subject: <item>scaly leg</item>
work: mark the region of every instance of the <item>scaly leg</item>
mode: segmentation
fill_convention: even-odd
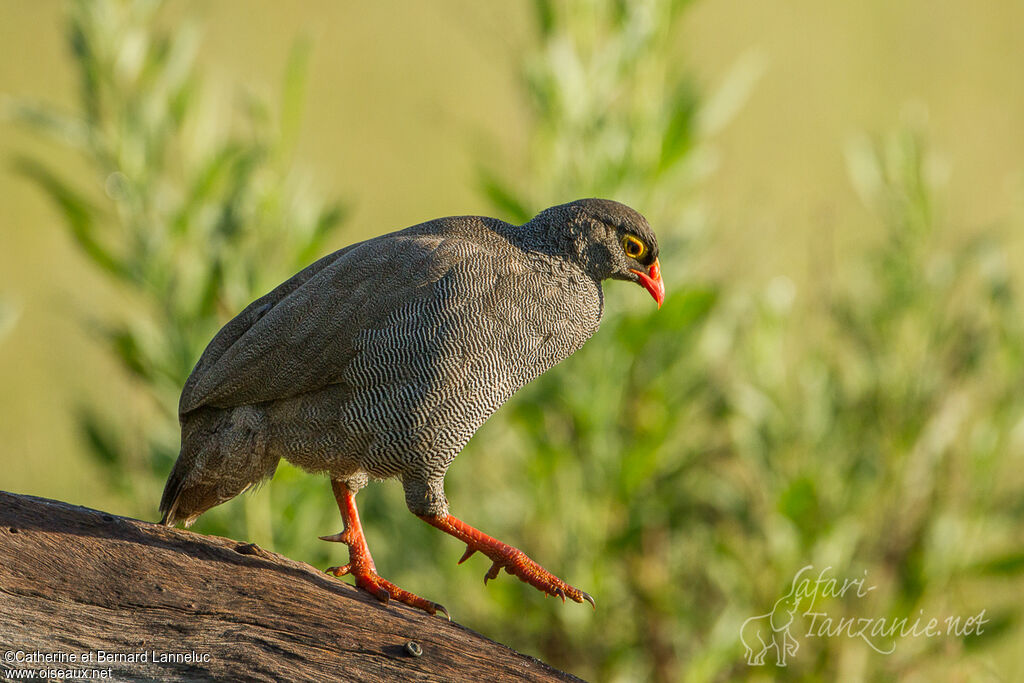
[[[378,575],[363,533],[355,501],[355,495],[343,482],[332,480],[332,486],[344,524],[344,530],[336,535],[321,537],[322,540],[345,543],[349,549],[349,563],[343,566],[329,568],[325,571],[339,577],[350,573],[355,579],[356,585],[386,604],[390,598],[424,611],[432,615],[440,611],[450,620],[447,610],[441,605],[424,599],[400,588],[384,579]]]
[[[461,564],[478,550],[492,560],[493,564],[485,576],[484,581],[496,578],[502,569],[535,587],[547,594],[562,598],[563,603],[566,597],[581,603],[585,600],[595,607],[594,599],[588,594],[566,583],[549,572],[516,548],[503,543],[472,527],[451,515],[443,517],[420,516],[423,520],[466,543],[468,547],[459,562]]]

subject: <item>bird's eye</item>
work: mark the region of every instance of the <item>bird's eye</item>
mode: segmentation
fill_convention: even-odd
[[[646,252],[646,246],[638,239],[630,235],[624,235],[622,241],[624,251],[627,256],[634,259],[640,258]]]

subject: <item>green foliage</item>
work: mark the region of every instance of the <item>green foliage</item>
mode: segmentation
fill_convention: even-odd
[[[1024,404],[1015,388],[1024,377],[1020,354],[1024,335],[1014,313],[1020,306],[997,238],[984,234],[952,247],[941,248],[943,227],[937,216],[933,165],[920,132],[910,129],[851,148],[850,171],[866,203],[878,214],[885,229],[881,244],[834,274],[800,312],[787,304],[793,294],[772,286],[761,296],[743,298],[715,355],[725,370],[735,464],[752,513],[743,532],[719,534],[718,546],[728,546],[735,585],[723,604],[737,609],[745,586],[768,590],[743,610],[750,615],[765,612],[802,565],[831,566],[836,577],[867,577],[876,588],[868,601],[818,601],[817,608],[855,617],[977,614],[983,608],[995,623],[976,641],[908,639],[897,642],[897,656],[873,655],[855,664],[864,644],[847,638],[802,639],[800,654],[783,673],[788,677],[846,680],[858,675],[852,667],[866,665],[865,678],[902,678],[913,673],[940,677],[952,661],[967,675],[985,671],[985,659],[963,660],[967,648],[997,637],[1020,618],[1019,607],[991,599],[997,586],[986,580],[986,572],[1004,568],[1019,587],[1022,577],[1013,555],[1019,545],[1021,478],[1019,432]],[[699,639],[702,658],[725,655],[736,643]],[[742,664],[726,671],[731,678],[748,672]]]
[[[318,256],[343,215],[339,205],[324,205],[310,194],[307,183],[290,170],[288,158],[299,122],[308,45],[299,42],[286,69],[280,108],[276,114],[255,96],[239,93],[240,104],[228,122],[213,116],[216,95],[201,83],[194,60],[198,34],[192,27],[170,34],[157,28],[159,2],[110,0],[72,3],[68,31],[79,79],[79,104],[76,112],[23,103],[13,109],[15,117],[35,130],[80,152],[92,176],[72,182],[65,173],[28,157],[17,161],[17,167],[51,199],[84,257],[126,293],[131,304],[119,315],[87,321],[147,402],[141,409],[131,406],[139,397],[112,398],[108,409],[80,408],[83,437],[114,487],[131,500],[134,513],[151,518],[163,482],[177,453],[177,396],[195,361],[216,330],[249,302]],[[221,529],[245,535],[245,522],[238,513],[221,518]]]
[[[679,193],[705,174],[707,160],[696,142],[701,130],[717,123],[702,119],[692,77],[681,69],[672,48],[678,19],[688,2],[675,0],[635,3],[582,2],[565,4],[539,0],[534,5],[540,44],[525,60],[522,78],[533,125],[529,155],[529,187],[506,186],[492,173],[482,173],[482,188],[498,209],[514,220],[525,220],[546,206],[578,198],[582,190],[595,196],[616,195],[664,218],[680,209]]]
[[[530,590],[507,582],[487,590],[514,594],[470,619],[488,633],[587,678],[602,680],[730,680],[765,673],[746,665],[738,633],[745,618],[767,612],[806,563],[878,585],[870,601],[816,607],[863,617],[974,614],[986,607],[994,625],[977,640],[900,642],[898,656],[863,656],[864,643],[846,637],[802,639],[800,654],[774,677],[844,680],[945,672],[941,651],[955,660],[1006,633],[1019,620],[1019,609],[987,600],[985,576],[1010,576],[1021,586],[1019,499],[1024,490],[1019,464],[1023,334],[1014,312],[1020,308],[997,238],[988,234],[944,250],[934,187],[939,168],[915,129],[851,147],[850,163],[853,182],[886,230],[881,246],[836,265],[827,281],[805,293],[780,276],[755,294],[724,285],[685,285],[688,265],[698,259],[692,189],[707,167],[707,136],[721,125],[749,82],[750,67],[705,102],[673,58],[674,20],[684,5],[655,0],[617,5],[538,3],[539,44],[523,79],[534,116],[529,187],[515,188],[485,174],[483,186],[498,210],[513,214],[578,196],[608,196],[641,206],[659,233],[669,297],[658,313],[642,297],[606,289],[610,307],[601,331],[581,352],[525,389],[479,433],[449,474],[450,499],[479,502],[481,488],[496,499],[478,522],[518,541],[554,570],[598,597],[597,612],[551,605],[521,610]],[[474,606],[448,605],[461,617]],[[985,670],[980,658],[965,670]]]

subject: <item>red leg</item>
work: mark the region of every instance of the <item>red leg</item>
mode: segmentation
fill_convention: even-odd
[[[586,593],[566,583],[549,572],[516,548],[503,543],[472,527],[451,515],[443,517],[421,516],[426,522],[459,539],[467,544],[467,548],[459,562],[461,564],[478,550],[492,560],[493,564],[485,576],[485,583],[490,579],[496,578],[502,569],[546,593],[563,599],[567,597],[577,602],[586,601],[595,606],[593,598]]]
[[[382,578],[378,575],[363,533],[355,501],[355,494],[341,481],[332,481],[332,486],[344,524],[344,531],[334,535],[321,537],[322,540],[345,543],[349,549],[349,563],[343,566],[330,568],[325,571],[339,577],[350,573],[355,579],[356,585],[385,603],[392,598],[400,602],[425,611],[432,615],[439,611],[450,619],[447,611],[442,605],[424,599],[402,589]]]

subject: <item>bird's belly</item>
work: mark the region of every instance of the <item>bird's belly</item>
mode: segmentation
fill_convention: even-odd
[[[293,464],[309,472],[330,474],[334,478],[343,479],[362,470],[361,460],[357,449],[353,448],[353,436],[345,423],[339,419],[346,401],[345,393],[340,385],[329,385],[323,389],[267,404],[266,409],[268,420],[268,448]]]
[[[476,430],[511,393],[499,383],[479,378],[474,382],[459,382],[459,392],[441,392],[431,382],[382,384],[353,391],[352,387],[335,383],[318,391],[267,404],[267,449],[306,471],[328,474],[340,480],[361,472],[380,479],[398,476],[409,470],[441,475]]]

